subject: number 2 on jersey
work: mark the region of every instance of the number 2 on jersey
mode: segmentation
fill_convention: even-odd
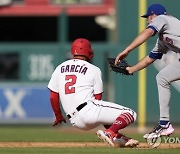
[[[76,75],[66,75],[65,79],[67,82],[65,85],[65,94],[68,94],[75,93],[75,87],[72,86],[76,83],[76,79],[77,79]]]

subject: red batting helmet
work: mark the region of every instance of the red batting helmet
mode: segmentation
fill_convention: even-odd
[[[91,48],[91,44],[90,41],[86,40],[88,39],[81,38],[76,39],[72,44],[71,49],[72,56],[73,55],[80,55],[84,56],[89,60],[91,60],[92,59],[94,54]]]

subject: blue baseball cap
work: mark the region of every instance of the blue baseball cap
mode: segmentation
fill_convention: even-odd
[[[160,4],[151,4],[153,5],[149,6],[146,14],[140,17],[147,18],[151,15],[155,14],[158,15],[167,14],[166,11],[165,7]]]

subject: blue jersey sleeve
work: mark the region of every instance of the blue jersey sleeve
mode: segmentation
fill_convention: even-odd
[[[153,26],[151,25],[147,27],[147,29],[150,28],[154,31],[154,34],[151,36],[153,36],[158,32],[156,28]]]
[[[163,53],[155,51],[151,51],[149,55],[150,58],[155,59],[161,59],[163,55]]]

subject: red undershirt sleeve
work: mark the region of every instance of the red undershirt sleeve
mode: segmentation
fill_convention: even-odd
[[[100,100],[102,99],[102,93],[98,93],[100,94],[94,94],[95,99]]]
[[[57,120],[59,118],[63,115],[62,114],[60,107],[59,97],[59,93],[58,93],[51,91],[50,92],[50,98],[51,106],[53,110]]]

